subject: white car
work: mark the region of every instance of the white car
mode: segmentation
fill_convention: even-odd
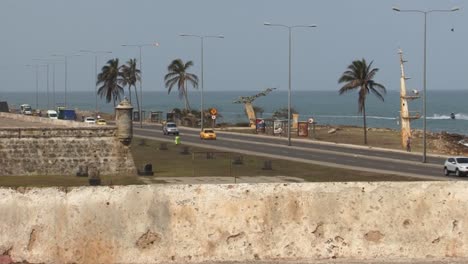
[[[163,127],[163,133],[164,135],[168,135],[172,134],[175,135],[179,135],[179,131],[177,125],[175,123],[171,122],[167,122]]]
[[[96,119],[93,117],[86,117],[84,120],[85,123],[92,124],[96,124]]]
[[[50,119],[58,119],[58,115],[56,111],[54,110],[47,110],[47,117]]]
[[[459,156],[461,157],[448,157],[444,164],[444,175],[448,176],[451,173],[455,173],[456,176],[463,176],[468,174],[468,157],[463,157]]]

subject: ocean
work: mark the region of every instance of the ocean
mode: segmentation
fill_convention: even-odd
[[[354,92],[346,94],[339,95],[337,90],[331,91],[292,91],[291,96],[292,106],[300,115],[299,119],[305,121],[309,118],[313,118],[320,125],[342,125],[363,126],[362,116],[358,111],[358,94]],[[427,91],[427,130],[434,132],[446,131],[447,132],[468,135],[468,91],[461,90],[443,91]],[[399,91],[389,91],[385,96],[385,101],[381,102],[371,94],[366,100],[367,122],[368,127],[399,129]],[[204,101],[205,109],[215,107],[222,117],[216,122],[248,122],[242,104],[232,103],[240,96],[251,96],[261,91],[204,91]],[[144,111],[161,111],[166,112],[176,107],[183,108],[185,103],[178,98],[177,90],[168,95],[166,91],[147,91],[143,90],[143,107]],[[270,118],[275,110],[288,107],[288,93],[284,90],[275,90],[266,96],[257,98],[252,105],[264,108],[263,118]],[[67,101],[70,108],[93,111],[95,107],[95,92],[78,92],[68,91]],[[36,108],[36,92],[0,92],[0,101],[7,101],[11,108],[27,103]],[[37,105],[42,109],[53,108],[54,103],[60,106],[64,101],[64,91],[57,91],[54,98],[52,92],[47,93],[43,92],[38,93]],[[198,110],[200,106],[200,92],[192,89],[189,93],[190,106]],[[98,98],[98,109],[103,112],[113,113],[113,104]],[[422,97],[413,101],[409,102],[410,110],[422,114]],[[412,129],[423,129],[423,118],[411,122]],[[452,112],[456,115],[454,120],[449,117]],[[136,109],[136,103],[134,98],[134,106]]]

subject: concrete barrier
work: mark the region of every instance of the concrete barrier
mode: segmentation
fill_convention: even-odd
[[[66,189],[49,188],[39,189],[0,189],[0,256],[17,262],[38,263],[183,263],[238,261],[303,261],[322,260],[417,259],[431,259],[448,258],[453,260],[468,257],[468,182],[397,182],[359,183],[252,184],[226,185],[159,185],[112,187],[86,187]]]

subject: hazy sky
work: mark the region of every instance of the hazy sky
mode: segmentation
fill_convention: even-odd
[[[99,70],[109,58],[119,58],[122,64],[131,58],[138,58],[138,47],[121,47],[122,44],[139,44],[159,42],[160,47],[143,47],[143,90],[165,91],[163,77],[166,73],[167,66],[172,59],[192,60],[195,64],[191,71],[200,76],[201,53],[200,40],[196,38],[179,37],[180,33],[211,35],[223,34],[225,39],[205,39],[204,74],[206,91],[223,90],[243,90],[258,91],[268,87],[276,87],[285,91],[288,86],[288,31],[284,28],[263,26],[264,21],[289,25],[317,24],[317,28],[293,28],[292,53],[292,90],[339,90],[337,80],[352,60],[364,58],[380,69],[375,79],[391,90],[399,89],[399,66],[398,47],[402,48],[407,59],[406,74],[412,78],[407,84],[408,88],[422,89],[423,50],[423,35],[424,15],[415,13],[399,13],[391,10],[393,5],[405,9],[450,9],[456,5],[462,10],[451,13],[432,13],[428,15],[428,30],[427,41],[428,89],[467,89],[465,77],[468,72],[468,35],[466,6],[462,0],[418,0],[413,1],[393,0],[268,0],[171,0],[165,1],[145,0],[0,0],[0,91],[35,91],[35,69],[24,65],[42,63],[32,59],[43,59],[58,60],[52,54],[74,54],[83,49],[112,51],[112,54],[98,55]],[[87,54],[68,59],[68,91],[90,91],[94,89],[94,55]],[[59,62],[56,66],[56,90],[62,90],[64,85],[64,64]],[[45,89],[46,70],[40,67],[40,90]],[[50,85],[52,85],[52,65],[50,71]]]

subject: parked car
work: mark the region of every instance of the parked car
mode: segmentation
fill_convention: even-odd
[[[57,111],[53,110],[47,110],[47,117],[50,119],[58,119],[58,115]]]
[[[99,125],[107,125],[107,124],[106,120],[102,119],[97,119],[96,124]]]
[[[86,117],[84,120],[85,123],[92,124],[96,124],[96,119],[93,117]]]
[[[458,156],[460,157],[451,157],[447,158],[444,164],[444,175],[448,176],[451,173],[455,173],[456,176],[464,176],[468,174],[468,157],[464,157]]]
[[[216,140],[216,134],[213,129],[203,129],[200,133],[200,139],[204,140],[207,139],[211,139]]]
[[[164,124],[162,130],[164,135],[168,135],[172,134],[175,135],[179,135],[179,131],[177,125],[173,122],[168,122]]]

